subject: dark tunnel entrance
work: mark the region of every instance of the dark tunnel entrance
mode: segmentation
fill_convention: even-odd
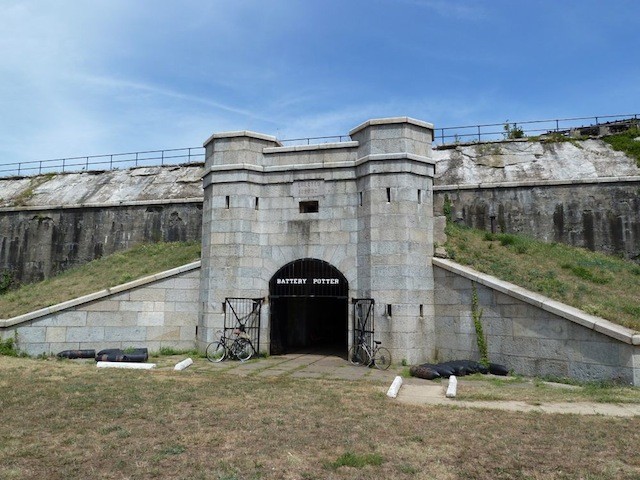
[[[348,338],[348,282],[342,273],[330,264],[321,260],[308,258],[294,261],[282,267],[270,280],[270,353],[275,355],[296,352],[346,355]]]

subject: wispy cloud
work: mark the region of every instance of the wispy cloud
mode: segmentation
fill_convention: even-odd
[[[196,104],[209,107],[242,116],[260,120],[267,123],[273,123],[272,119],[262,115],[255,111],[237,107],[199,96],[186,93],[152,84],[108,77],[84,74],[77,74],[73,76],[78,81],[91,84],[112,90],[142,92]]]

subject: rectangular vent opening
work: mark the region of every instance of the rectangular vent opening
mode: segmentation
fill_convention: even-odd
[[[319,210],[319,202],[317,201],[303,201],[299,202],[299,209],[300,213],[317,213]]]

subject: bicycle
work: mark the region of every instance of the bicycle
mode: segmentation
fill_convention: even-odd
[[[216,363],[221,361],[227,357],[231,357],[236,358],[242,362],[246,361],[252,357],[255,350],[248,335],[245,331],[244,326],[240,326],[232,331],[237,337],[233,339],[224,335],[221,331],[217,332],[220,339],[209,344],[206,350],[206,356],[209,361]]]
[[[374,366],[382,371],[388,369],[391,364],[391,352],[386,348],[380,346],[382,342],[380,341],[374,341],[375,346],[371,349],[364,340],[364,337],[361,336],[355,344],[349,349],[348,358],[351,363],[355,365]]]

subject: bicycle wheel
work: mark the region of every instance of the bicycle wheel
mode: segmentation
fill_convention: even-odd
[[[220,362],[225,358],[226,354],[226,349],[223,343],[219,341],[210,343],[207,347],[206,352],[206,356],[209,361],[214,362]]]
[[[348,353],[348,360],[354,365],[363,365],[368,366],[371,360],[369,356],[368,352],[362,345],[358,344],[352,346]]]
[[[233,348],[233,353],[242,363],[252,357],[253,352],[253,348],[250,341],[243,338],[241,338],[234,341]]]
[[[391,364],[391,355],[389,350],[384,347],[379,347],[375,352],[373,360],[375,367],[381,370],[387,370]]]

